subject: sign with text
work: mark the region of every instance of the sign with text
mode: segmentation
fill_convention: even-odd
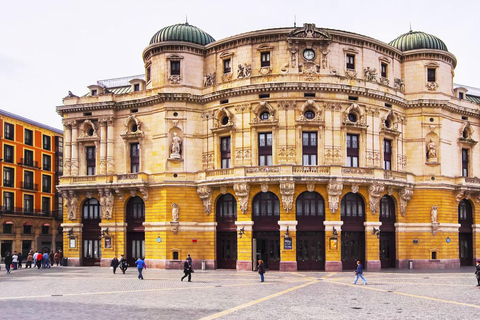
[[[284,238],[284,249],[287,250],[291,250],[292,248],[292,238],[288,237],[289,238]]]

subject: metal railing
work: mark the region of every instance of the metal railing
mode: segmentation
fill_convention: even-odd
[[[29,182],[22,182],[21,184],[21,188],[26,190],[37,191],[38,191],[38,184],[34,184]]]

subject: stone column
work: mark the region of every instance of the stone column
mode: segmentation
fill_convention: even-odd
[[[67,176],[71,175],[71,157],[72,135],[71,131],[72,127],[71,126],[72,122],[66,122],[68,121],[64,122],[64,162],[63,167],[64,165],[63,175]]]
[[[297,221],[279,221],[278,223],[280,227],[280,247],[281,245],[280,254],[280,271],[297,271],[296,250],[296,227],[298,223]],[[292,245],[291,249],[285,248],[285,238],[292,238]],[[287,234],[287,227],[288,229],[288,237]]]
[[[113,174],[114,172],[114,132],[113,121],[111,118],[107,120],[107,170],[107,174]]]
[[[365,230],[365,257],[366,263],[365,261],[365,266],[368,271],[378,271],[381,269],[380,254],[380,250],[379,246],[380,242],[376,234],[373,233],[373,228],[379,229],[383,222],[373,221],[368,222],[364,222]]]
[[[325,229],[325,271],[342,271],[341,250],[341,228],[343,224],[343,221],[324,221]]]
[[[72,140],[71,151],[71,175],[74,176],[78,176],[79,174],[79,169],[78,148],[78,141],[77,143],[78,131],[77,125],[76,123],[72,123],[72,137],[71,142]]]
[[[99,121],[100,129],[100,160],[99,167],[100,165],[99,172],[101,174],[106,174],[106,165],[107,159],[106,161],[107,145],[107,131],[106,133],[107,119],[103,119]]]
[[[256,254],[253,250],[252,242],[253,234],[253,221],[236,221],[235,223],[237,226],[237,263],[236,270],[252,271],[252,265],[253,255]],[[240,239],[239,232],[243,228],[244,233]]]

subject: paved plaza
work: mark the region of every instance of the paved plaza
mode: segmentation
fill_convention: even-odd
[[[21,269],[6,275],[3,264],[0,279],[0,319],[33,318],[111,319],[121,317],[125,319],[331,319],[446,319],[472,319],[480,310],[480,291],[477,287],[473,267],[441,271],[396,270],[364,273],[369,285],[364,285],[360,278],[356,286],[352,285],[354,272],[266,272],[266,283],[260,283],[257,273],[220,270],[195,271],[191,282],[179,281],[183,273],[179,270],[146,270],[143,281],[137,279],[136,269],[130,268],[124,276],[119,269],[115,276],[109,268],[87,267],[53,267],[49,269]]]

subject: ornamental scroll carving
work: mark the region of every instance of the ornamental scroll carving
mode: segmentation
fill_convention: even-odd
[[[200,187],[197,187],[197,193],[203,202],[204,207],[204,211],[208,216],[211,212],[212,202],[212,195],[213,191],[210,187],[204,186]]]
[[[377,207],[379,200],[383,193],[385,189],[384,185],[375,184],[371,184],[368,189],[369,197],[370,210],[372,214],[376,214],[377,210]]]
[[[335,213],[338,209],[339,205],[339,196],[341,195],[343,188],[343,184],[340,182],[338,182],[333,181],[328,184],[327,189],[329,205],[329,210],[330,208],[331,213]]]
[[[248,206],[248,201],[250,189],[250,185],[246,183],[240,183],[238,184],[234,184],[233,187],[236,196],[239,200],[240,205],[240,209],[244,215],[246,213]]]
[[[411,188],[403,188],[399,193],[400,199],[401,215],[404,216],[405,216],[408,202],[411,198],[413,194],[413,189]]]
[[[68,191],[63,191],[62,194],[63,199],[64,197],[64,202],[67,209],[68,217],[69,220],[76,220],[77,211],[78,205],[78,198],[76,194],[72,191],[66,192]]]
[[[282,197],[282,201],[283,205],[285,211],[288,212],[292,209],[293,205],[293,199],[295,188],[295,183],[293,182],[287,182],[283,183],[280,183],[280,193]]]

